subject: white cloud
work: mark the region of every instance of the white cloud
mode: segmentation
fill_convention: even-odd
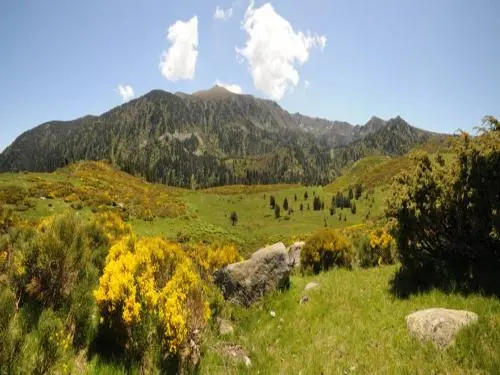
[[[306,80],[304,82],[304,88],[307,89],[311,87],[311,85],[310,81]]]
[[[119,86],[118,84],[117,90],[116,90],[122,98],[122,101],[125,102],[129,101],[130,99],[134,97],[134,93],[133,88],[129,85],[124,85],[120,84]]]
[[[217,5],[215,12],[213,16],[214,19],[223,20],[225,20],[229,19],[232,15],[233,11],[232,7],[231,7],[226,10],[225,10]]]
[[[167,51],[162,54],[160,65],[161,74],[170,81],[176,81],[184,79],[194,79],[196,64],[198,53],[198,19],[196,15],[189,20],[185,22],[179,20],[169,27],[167,38],[171,45]]]
[[[277,13],[269,2],[259,8],[255,8],[252,0],[246,12],[241,28],[248,34],[248,39],[244,48],[236,48],[237,53],[247,60],[253,81],[256,88],[273,99],[280,100],[285,94],[293,89],[299,83],[299,74],[296,67],[302,65],[308,60],[310,50],[314,47],[318,47],[323,51],[327,40],[325,36],[309,32],[295,32],[291,24]]]
[[[217,80],[213,83],[216,85],[224,88],[233,93],[240,94],[242,93],[242,87],[236,84],[230,84],[224,83],[218,80]]]

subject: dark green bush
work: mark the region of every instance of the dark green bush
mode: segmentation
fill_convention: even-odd
[[[389,203],[387,214],[396,221],[395,236],[398,244],[399,256],[402,265],[393,282],[393,291],[404,296],[411,292],[436,287],[446,290],[467,292],[478,291],[500,294],[500,279],[498,275],[500,264],[500,130],[492,125],[492,130],[473,138],[463,133],[456,145],[456,157],[448,166],[441,157],[435,162],[426,154],[419,155],[414,173],[406,172],[397,178],[393,196]]]

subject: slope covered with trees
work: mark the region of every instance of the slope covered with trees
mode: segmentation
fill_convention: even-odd
[[[353,126],[347,123],[330,122],[301,115],[291,115],[274,102],[247,95],[235,95],[219,87],[191,95],[177,94],[156,90],[99,116],[88,116],[68,122],[55,121],[46,123],[24,133],[0,155],[0,171],[51,171],[79,160],[107,160],[127,172],[143,176],[148,180],[175,186],[192,187],[205,187],[238,183],[251,184],[255,183],[300,182],[310,184],[326,184],[338,175],[342,168],[365,156],[376,154],[399,155],[428,139],[433,134],[412,127],[399,117],[388,121],[373,118],[364,126]]]

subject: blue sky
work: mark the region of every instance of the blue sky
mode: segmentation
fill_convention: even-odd
[[[386,1],[280,0],[251,4],[246,0],[188,1],[101,1],[0,1],[0,151],[24,131],[46,121],[71,119],[88,114],[100,114],[123,102],[117,85],[130,85],[136,98],[153,89],[192,92],[212,86],[216,80],[239,86],[244,93],[274,98],[287,110],[330,119],[364,123],[373,115],[388,119],[399,114],[415,126],[442,132],[452,132],[458,129],[472,130],[486,114],[500,115],[500,29],[498,25],[500,1],[494,0],[400,0]],[[162,56],[174,43],[166,38],[170,27],[180,21],[179,35],[193,25],[196,15],[197,53],[189,46],[187,52],[181,44],[189,37],[180,37],[181,60],[187,55],[190,62],[170,61],[171,74],[162,74],[160,67]],[[224,10],[226,19],[215,19],[214,14],[217,6]]]

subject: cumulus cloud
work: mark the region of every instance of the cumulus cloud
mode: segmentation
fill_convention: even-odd
[[[306,80],[304,82],[304,88],[307,89],[311,87],[311,85],[310,81]]]
[[[242,25],[242,29],[249,35],[244,48],[236,48],[237,54],[241,56],[248,61],[250,71],[255,87],[260,91],[275,100],[279,100],[299,83],[299,74],[296,68],[308,60],[311,49],[317,47],[323,50],[326,45],[327,37],[308,31],[304,33],[300,31],[296,32],[290,23],[276,12],[269,2],[256,9],[252,0],[246,11]]]
[[[218,6],[217,6],[215,11],[214,16],[213,14],[214,19],[223,20],[225,20],[229,19],[232,15],[233,11],[232,7],[231,7],[226,10]]]
[[[130,99],[134,97],[134,93],[133,88],[129,85],[123,85],[121,84],[117,86],[117,91],[122,98],[122,101],[125,102],[129,101]]]
[[[169,27],[168,31],[167,38],[171,45],[167,51],[162,54],[160,65],[159,65],[162,75],[170,81],[193,79],[195,74],[196,63],[198,55],[198,19],[196,15],[189,20],[184,22],[179,20]]]
[[[240,94],[242,93],[242,87],[236,84],[228,84],[217,80],[213,83],[216,85],[224,88],[233,93]]]

